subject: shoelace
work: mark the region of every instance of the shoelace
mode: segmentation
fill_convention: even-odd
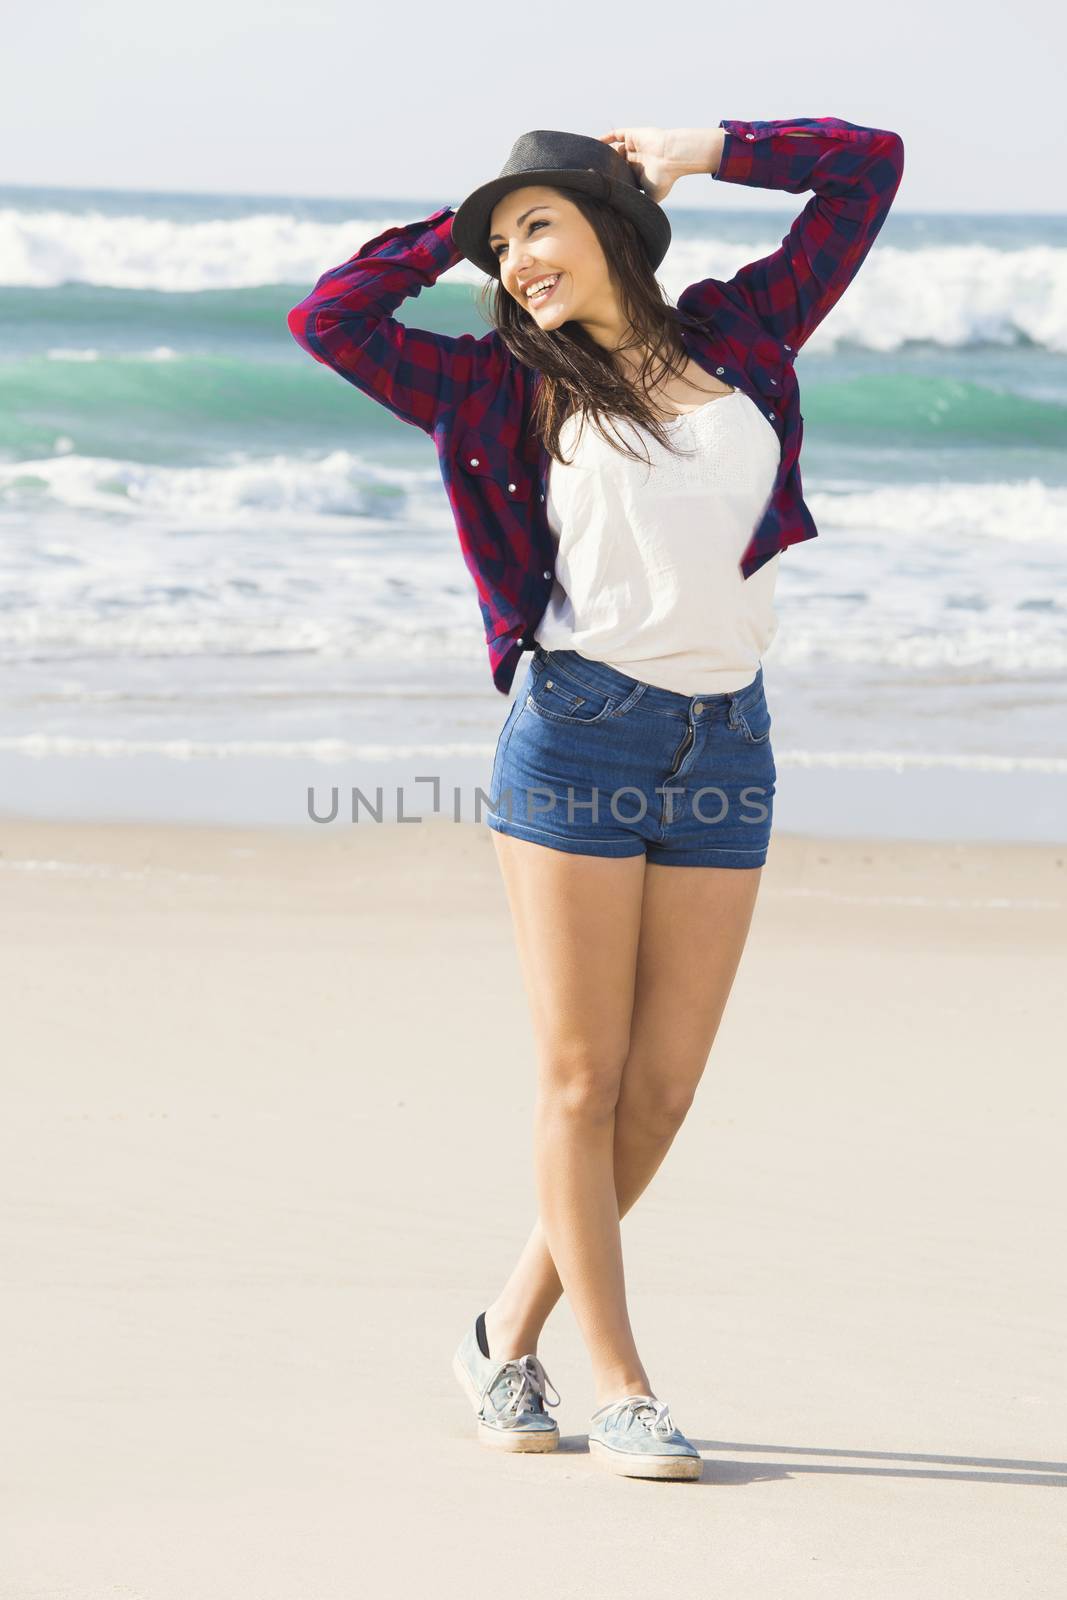
[[[647,1428],[650,1433],[665,1439],[675,1430],[667,1402],[654,1400],[650,1397],[640,1396],[631,1396],[606,1408],[609,1414],[617,1410],[621,1413],[630,1410],[638,1421]]]
[[[562,1401],[538,1357],[532,1353],[505,1363],[493,1374],[483,1393],[483,1406],[502,1377],[508,1393],[508,1400],[499,1408],[489,1401],[496,1417],[508,1426],[513,1426],[524,1411],[538,1407],[526,1405],[527,1396],[546,1405],[558,1406]],[[546,1385],[556,1391],[556,1400],[548,1403],[545,1394]]]

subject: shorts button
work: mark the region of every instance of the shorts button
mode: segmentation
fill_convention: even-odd
[[[703,709],[703,702],[698,701],[693,705],[693,710],[695,714],[701,713]]]
[[[546,680],[546,688],[553,688],[553,680]]]

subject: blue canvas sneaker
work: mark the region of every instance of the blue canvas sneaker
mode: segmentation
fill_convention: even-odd
[[[667,1404],[646,1395],[632,1395],[606,1404],[595,1410],[590,1422],[589,1447],[591,1456],[605,1469],[621,1475],[662,1479],[699,1479],[703,1464],[700,1453],[673,1424]]]
[[[556,1449],[559,1443],[559,1425],[546,1411],[546,1404],[560,1405],[558,1391],[555,1402],[546,1402],[546,1386],[555,1390],[537,1356],[533,1354],[503,1361],[483,1356],[477,1340],[476,1323],[471,1323],[453,1358],[453,1371],[472,1404],[478,1420],[478,1439],[485,1445],[511,1451],[544,1452]]]

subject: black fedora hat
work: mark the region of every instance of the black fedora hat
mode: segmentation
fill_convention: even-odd
[[[640,188],[634,170],[627,158],[606,142],[583,135],[551,130],[535,130],[519,136],[498,176],[475,189],[456,209],[452,223],[452,238],[463,255],[492,277],[498,276],[498,263],[487,241],[493,208],[510,189],[540,183],[596,196],[615,206],[634,223],[654,271],[662,261],[671,241],[670,221],[660,205]]]

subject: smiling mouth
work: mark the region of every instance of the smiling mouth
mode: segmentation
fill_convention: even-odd
[[[553,283],[545,290],[536,295],[527,297],[527,304],[530,306],[543,304],[554,293],[561,280],[562,274],[557,274]]]

